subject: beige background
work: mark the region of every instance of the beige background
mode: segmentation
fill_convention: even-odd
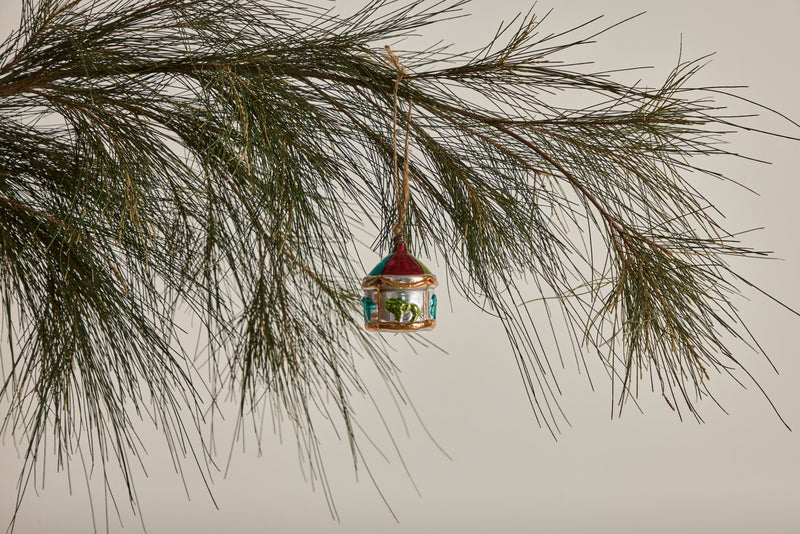
[[[593,376],[598,389],[594,393],[568,360],[559,377],[566,391],[562,402],[573,424],[556,442],[535,424],[502,330],[453,295],[454,312],[442,306],[439,328],[429,336],[449,354],[431,350],[410,351],[399,337],[395,362],[423,420],[452,460],[440,453],[413,417],[408,417],[408,435],[390,403],[383,407],[421,496],[416,493],[367,401],[358,404],[365,424],[390,459],[387,463],[364,442],[372,471],[399,520],[396,524],[362,469],[356,483],[347,445],[323,430],[326,465],[341,523],[332,522],[321,491],[304,482],[291,437],[265,439],[260,455],[251,441],[243,453],[238,445],[227,478],[217,475],[213,493],[221,510],[216,511],[187,461],[190,501],[157,436],[142,427],[150,455],[145,460],[150,478],[139,477],[137,488],[149,533],[238,533],[487,533],[491,532],[596,533],[800,533],[800,365],[796,341],[800,320],[754,292],[741,305],[742,313],[782,373],[777,377],[763,360],[745,349],[737,353],[763,384],[795,432],[786,431],[755,387],[743,390],[721,379],[713,381],[731,416],[724,415],[709,401],[702,405],[707,424],[680,421],[655,395],[643,395],[644,416],[630,408],[621,420],[610,420],[610,390],[597,366]],[[540,13],[556,8],[546,28],[555,33],[601,13],[609,23],[646,9],[647,15],[601,37],[601,42],[575,57],[597,60],[600,69],[653,64],[659,67],[625,77],[640,77],[653,86],[676,61],[681,33],[686,58],[718,52],[697,83],[750,85],[741,93],[800,119],[797,94],[800,4],[797,0],[729,1],[542,0],[535,9]],[[738,134],[732,148],[772,161],[771,167],[732,160],[717,161],[714,165],[760,191],[759,197],[717,183],[704,186],[727,214],[731,231],[763,226],[767,229],[747,235],[748,243],[774,252],[785,261],[749,262],[740,269],[767,290],[800,308],[800,287],[796,274],[800,266],[797,143],[769,137]],[[72,496],[65,475],[49,471],[44,490],[27,496],[18,524],[17,533],[86,533],[92,529],[85,487],[78,462],[72,476]],[[475,0],[467,8],[472,18],[425,30],[423,41],[450,40],[467,50],[491,38],[499,22],[529,8],[529,2]],[[19,464],[16,449],[7,438],[0,449],[0,525],[10,519]],[[121,499],[124,529],[112,515],[109,531],[137,532],[141,527]],[[17,0],[0,0],[3,34],[16,20]],[[760,125],[800,136],[800,130],[769,116]],[[94,496],[99,528],[104,529],[102,492]],[[219,464],[225,465],[229,443],[219,438]],[[336,1],[344,12],[352,10],[358,0]],[[378,403],[386,401],[376,383]]]

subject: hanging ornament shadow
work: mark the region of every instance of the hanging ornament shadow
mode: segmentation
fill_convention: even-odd
[[[362,303],[365,325],[368,330],[395,332],[409,332],[433,329],[436,323],[437,298],[434,291],[438,284],[436,277],[418,260],[407,252],[403,238],[399,237],[395,239],[395,250],[381,261],[363,280],[361,286],[364,292]]]

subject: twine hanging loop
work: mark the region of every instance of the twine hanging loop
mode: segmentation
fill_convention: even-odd
[[[400,85],[407,76],[407,71],[400,61],[397,55],[393,53],[389,45],[386,45],[384,59],[396,69],[398,73],[393,92],[393,112],[392,116],[393,128],[393,176],[396,194],[397,212],[397,220],[393,227],[393,235],[396,242],[404,240],[404,230],[407,214],[410,194],[409,183],[409,159],[410,151],[409,144],[411,119],[413,103],[409,96],[408,102],[404,146],[404,163],[401,175],[398,163],[398,132],[397,134],[399,100],[398,95]]]

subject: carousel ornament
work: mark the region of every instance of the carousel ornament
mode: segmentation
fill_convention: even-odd
[[[434,291],[438,284],[436,277],[418,260],[407,252],[403,238],[399,237],[395,241],[395,251],[387,256],[363,279],[361,287],[364,291],[362,302],[365,324],[368,330],[399,332],[415,331],[434,328],[436,323],[437,298]]]
[[[412,103],[409,98],[406,123],[404,163],[401,183],[397,152],[397,127],[398,89],[406,74],[406,70],[388,46],[386,46],[386,60],[398,70],[398,76],[394,88],[393,127],[393,144],[394,176],[398,217],[393,229],[395,250],[383,259],[363,280],[361,286],[364,292],[362,303],[365,326],[368,330],[391,332],[410,332],[434,328],[436,323],[437,298],[434,291],[438,284],[435,276],[418,260],[406,251],[404,229],[409,200],[409,143]]]

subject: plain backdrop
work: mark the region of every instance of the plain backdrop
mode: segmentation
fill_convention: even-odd
[[[393,518],[363,468],[355,475],[347,444],[325,429],[321,432],[328,476],[340,522],[332,521],[323,493],[304,480],[293,438],[267,435],[260,450],[251,442],[236,445],[227,476],[216,474],[213,489],[217,510],[187,461],[188,496],[157,434],[143,424],[140,433],[148,446],[147,477],[140,473],[136,486],[149,533],[442,533],[536,532],[549,533],[800,533],[800,364],[797,347],[800,319],[754,291],[739,303],[741,312],[781,373],[776,375],[763,358],[744,348],[736,353],[764,386],[794,432],[787,431],[752,384],[745,390],[719,376],[711,384],[731,415],[726,415],[708,401],[700,405],[707,423],[683,422],[654,394],[642,394],[643,415],[630,406],[621,419],[611,418],[610,389],[599,366],[594,367],[595,392],[568,357],[558,376],[564,390],[563,405],[572,423],[556,441],[536,425],[511,353],[501,328],[454,294],[452,308],[442,305],[437,329],[427,336],[447,351],[412,350],[398,337],[393,358],[422,420],[449,458],[439,450],[409,409],[404,409],[408,430],[376,383],[376,396],[419,493],[414,488],[369,401],[357,402],[363,425],[371,431],[386,460],[365,443],[372,473],[398,520]],[[797,97],[800,3],[795,0],[732,1],[712,0],[561,0],[541,0],[535,8],[541,14],[554,9],[544,29],[555,33],[602,14],[607,25],[645,10],[647,14],[600,37],[598,43],[568,57],[596,61],[591,70],[653,65],[653,69],[621,74],[623,79],[657,86],[677,60],[682,41],[684,58],[717,53],[696,80],[698,84],[747,85],[740,93],[800,120]],[[791,305],[800,308],[798,221],[798,143],[762,135],[740,134],[731,138],[732,149],[773,162],[768,166],[735,159],[708,162],[758,191],[759,195],[706,180],[701,185],[726,214],[729,230],[765,229],[746,235],[746,244],[774,252],[780,260],[747,262],[739,265],[741,272]],[[17,533],[83,534],[92,530],[90,504],[78,462],[69,487],[67,476],[50,468],[43,489],[28,494],[17,522]],[[473,16],[423,30],[419,43],[454,42],[460,50],[475,48],[491,39],[499,23],[532,6],[525,0],[475,0],[465,8]],[[11,518],[21,457],[8,438],[0,448],[0,527]],[[142,529],[121,493],[122,527],[112,511],[108,526],[111,532],[136,532]],[[0,27],[4,35],[17,21],[18,0],[0,0]],[[798,136],[800,129],[767,113],[758,125]],[[94,506],[98,529],[105,530],[103,492],[96,492]],[[229,444],[223,432],[218,440],[220,466],[225,467]],[[359,5],[359,0],[335,1],[345,14]]]

